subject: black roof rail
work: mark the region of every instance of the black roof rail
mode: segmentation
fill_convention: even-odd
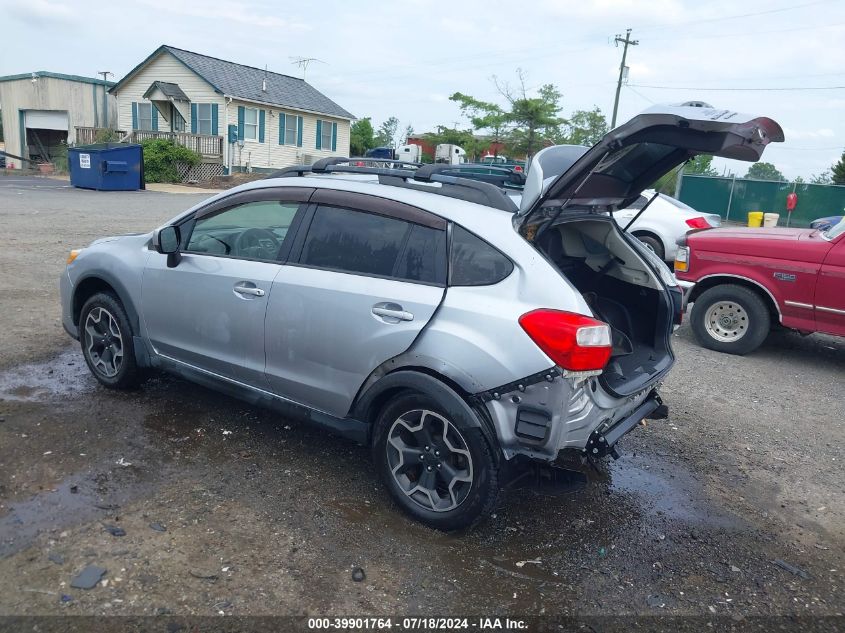
[[[369,164],[376,164],[370,169],[395,169],[395,167],[384,167],[385,164],[402,166],[399,168],[414,167],[419,167],[423,164],[396,160],[368,157],[355,157],[351,158],[341,157],[328,157],[319,160],[310,165],[300,165],[284,168],[268,175],[266,179],[284,177],[301,176],[307,173],[330,173],[333,166],[347,164],[351,167],[355,167],[367,169]]]
[[[500,187],[475,177],[485,174],[472,173],[472,178],[449,174],[456,166],[447,164],[423,165],[393,160],[360,158],[329,157],[320,160],[309,166],[292,166],[270,174],[267,178],[276,178],[300,176],[310,173],[324,174],[341,173],[377,175],[380,183],[419,190],[474,202],[513,213],[516,209],[514,203]],[[360,162],[399,165],[406,168],[365,166],[354,164]],[[441,187],[432,187],[428,185],[412,185],[405,179],[410,179],[423,183],[438,183]],[[496,176],[496,182],[501,185],[501,177]]]
[[[431,193],[475,203],[505,211],[515,213],[518,209],[517,204],[498,188],[487,183],[468,181],[464,179],[457,179],[451,183],[445,183],[441,182],[439,187],[434,187],[429,183],[418,182],[393,174],[383,174],[378,176],[381,184]],[[471,185],[486,185],[486,187],[475,187]]]

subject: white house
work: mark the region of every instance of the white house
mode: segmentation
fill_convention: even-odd
[[[135,141],[153,137],[168,137],[201,153],[208,167],[219,167],[219,171],[270,171],[294,164],[308,164],[326,156],[349,156],[350,125],[354,116],[301,79],[231,62],[169,46],[163,45],[114,85],[109,92],[117,97],[118,129],[132,133]]]

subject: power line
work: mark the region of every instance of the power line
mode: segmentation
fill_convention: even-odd
[[[740,18],[751,17],[794,10],[811,6],[832,2],[837,0],[815,0],[811,2],[779,8],[741,14],[736,14],[728,16],[723,16],[715,18],[709,18],[693,20],[664,25],[648,27],[637,30],[642,31],[660,30],[668,28],[676,28],[680,26],[693,25],[729,20]]]
[[[704,40],[719,39],[735,37],[748,37],[748,31],[733,33],[690,35],[683,35],[663,37],[655,37],[651,41],[661,42],[683,40]],[[844,24],[840,22],[831,24],[815,25],[755,31],[753,35],[757,36],[767,34],[771,34],[793,32],[807,30],[816,30],[840,27]]]
[[[735,87],[719,88],[711,87],[669,86],[643,85],[634,84],[633,87],[647,89],[676,90],[709,91],[794,91],[817,90],[834,90],[845,89],[845,85],[837,86],[796,87]]]

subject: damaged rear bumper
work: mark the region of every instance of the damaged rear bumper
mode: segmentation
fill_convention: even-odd
[[[562,449],[572,449],[598,456],[609,453],[616,442],[644,418],[660,419],[667,416],[666,409],[658,397],[654,382],[637,393],[624,398],[613,397],[602,388],[595,373],[574,373],[555,368],[551,369],[473,396],[472,404],[485,410],[495,429],[501,448],[506,459],[521,455],[544,461],[554,461]]]

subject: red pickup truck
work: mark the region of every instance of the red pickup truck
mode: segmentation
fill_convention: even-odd
[[[845,336],[845,218],[836,225],[826,230],[778,228],[719,228],[692,232],[680,240],[675,262],[676,276],[684,289],[687,303],[693,303],[690,322],[698,342],[709,349],[740,355],[753,351],[763,342],[775,323],[804,333],[817,332]]]

